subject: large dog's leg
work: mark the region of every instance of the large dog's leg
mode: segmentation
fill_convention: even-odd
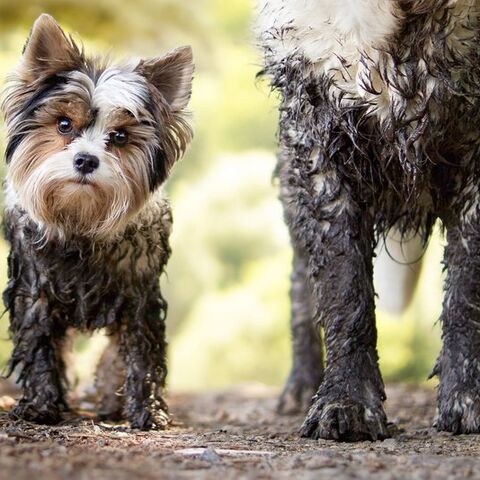
[[[318,327],[315,326],[314,319],[315,315],[311,290],[308,279],[308,272],[307,257],[305,252],[294,251],[293,270],[291,278],[291,327],[293,354],[293,365],[288,379],[279,401],[278,408],[280,413],[287,414],[306,411],[312,402],[312,397],[320,385],[323,375],[323,362],[322,343]]]
[[[161,390],[164,386],[167,371],[166,366],[166,351],[165,328],[166,304],[160,294],[157,282],[153,287],[144,292],[137,305],[132,305],[131,313],[126,322],[126,327],[121,333],[121,349],[124,355],[127,368],[125,386],[126,416],[131,423],[132,427],[144,430],[165,428],[168,422],[167,406],[161,396]]]
[[[319,319],[324,327],[326,351],[326,365],[324,378],[301,430],[302,436],[350,441],[388,437],[386,417],[382,403],[385,398],[384,388],[379,369],[376,345],[372,256],[373,252],[373,219],[368,207],[356,200],[354,193],[335,170],[320,171],[314,180],[296,171],[294,164],[287,182],[297,195],[297,214],[291,227],[295,233],[295,242],[309,253],[308,267],[310,280],[314,292]]]
[[[61,411],[68,409],[64,399],[64,388],[66,384],[65,367],[62,356],[64,335],[65,331],[59,326],[53,324],[46,299],[41,296],[36,299],[22,297],[17,298],[15,310],[11,314],[11,322],[10,329],[13,339],[14,347],[9,366],[11,372],[19,371],[19,381],[23,387],[23,394],[11,412],[12,417],[45,424],[55,424],[61,420]]]
[[[438,392],[438,410],[436,424],[438,429],[457,433],[480,433],[480,256],[480,226],[473,222],[463,225],[456,224],[448,225],[447,240],[444,262],[447,269],[447,276],[445,286],[445,296],[442,315],[443,339],[443,347],[433,373],[441,377]]]

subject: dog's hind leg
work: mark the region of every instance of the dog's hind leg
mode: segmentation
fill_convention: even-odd
[[[291,326],[293,362],[290,374],[278,403],[278,411],[283,414],[289,414],[306,411],[312,403],[312,399],[320,384],[323,376],[323,355],[322,342],[319,330],[314,321],[314,304],[308,278],[307,267],[307,257],[305,253],[297,250],[294,254],[290,293],[291,301]]]
[[[480,228],[477,210],[472,218],[461,223],[457,220],[462,215],[453,215],[453,221],[447,223],[447,243],[444,260],[447,271],[445,286],[445,295],[441,320],[443,331],[443,347],[433,373],[441,378],[438,390],[438,409],[436,423],[437,429],[458,433],[480,433],[480,256]]]
[[[125,381],[126,372],[126,368],[124,360],[120,353],[120,348],[118,335],[109,335],[109,344],[104,351],[99,361],[96,373],[95,383],[98,400],[98,417],[104,420],[118,421],[124,418],[124,394],[123,389]]]

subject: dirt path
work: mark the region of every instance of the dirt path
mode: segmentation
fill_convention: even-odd
[[[175,424],[167,431],[158,433],[133,433],[124,427],[95,423],[89,418],[73,418],[54,428],[10,421],[5,413],[0,414],[0,479],[31,480],[54,479],[178,479],[283,478],[342,479],[430,479],[480,478],[480,436],[452,436],[434,431],[430,426],[434,411],[434,392],[426,389],[401,386],[388,388],[389,400],[387,407],[389,418],[397,424],[399,432],[395,438],[376,443],[338,444],[331,442],[299,439],[295,434],[302,417],[282,417],[274,414],[275,392],[262,388],[244,388],[221,394],[191,395],[171,395],[170,402]]]

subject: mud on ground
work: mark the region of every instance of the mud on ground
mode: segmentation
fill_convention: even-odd
[[[197,395],[170,395],[169,401],[174,422],[167,431],[148,433],[131,431],[125,426],[95,422],[92,415],[72,416],[59,426],[48,427],[10,420],[5,412],[0,412],[0,480],[112,479],[231,479],[235,478],[286,479],[451,479],[480,478],[480,436],[456,436],[436,432],[431,426],[434,413],[434,391],[426,388],[402,386],[391,386],[387,391],[389,398],[387,409],[389,417],[399,428],[395,438],[373,443],[340,444],[328,441],[316,441],[298,438],[296,432],[302,420],[301,416],[285,417],[274,413],[277,392],[261,387],[246,387],[227,392]],[[8,409],[9,397],[1,397],[0,408]]]

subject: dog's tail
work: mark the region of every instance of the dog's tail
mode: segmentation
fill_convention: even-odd
[[[374,266],[374,272],[375,288],[378,295],[377,307],[382,310],[397,314],[403,313],[412,301],[421,271],[423,254],[426,248],[420,235],[407,239],[401,237],[400,233],[394,230],[389,233],[386,239],[380,242],[377,248],[377,255]]]

